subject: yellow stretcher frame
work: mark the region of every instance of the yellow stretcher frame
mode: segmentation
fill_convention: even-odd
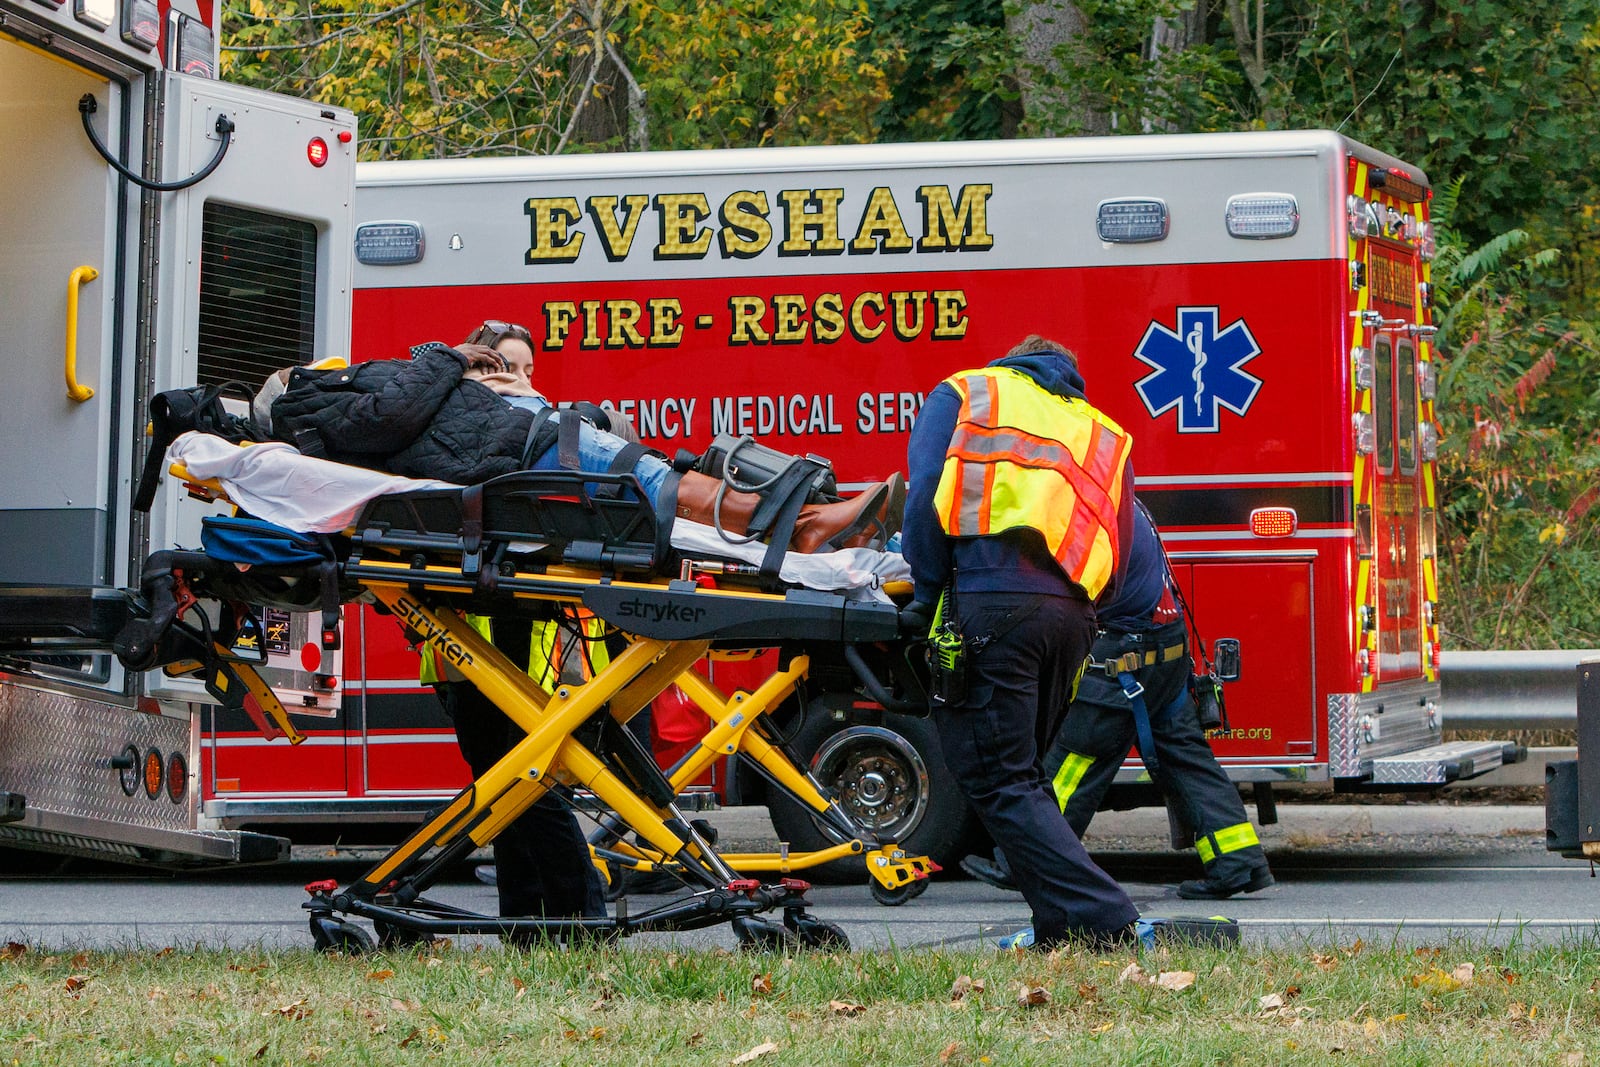
[[[937,866],[926,856],[911,856],[891,842],[872,847],[847,814],[763,734],[758,724],[797,688],[810,664],[800,655],[751,692],[725,695],[691,667],[711,649],[710,640],[666,641],[629,635],[629,646],[585,684],[563,684],[547,695],[494,646],[454,612],[430,610],[409,583],[362,580],[378,601],[457,669],[526,733],[524,739],[350,888],[358,894],[377,893],[390,882],[413,872],[466,835],[477,847],[485,845],[556,784],[587,790],[648,844],[646,848],[621,839],[595,858],[642,872],[661,869],[723,881],[754,873],[793,873],[853,855],[860,855],[883,903],[899,903],[918,893]],[[674,794],[699,777],[716,758],[737,752],[761,766],[784,788],[847,838],[831,848],[809,852],[717,854],[674,805],[656,805],[644,798],[571,734],[602,707],[622,726],[674,682],[712,719],[714,725],[668,779]]]
[[[399,878],[421,871],[464,837],[477,847],[485,846],[556,783],[589,790],[647,844],[632,843],[622,836],[591,856],[609,881],[612,866],[643,872],[662,870],[723,882],[753,873],[791,874],[855,855],[863,858],[874,898],[894,906],[920,895],[939,866],[926,856],[909,855],[894,842],[881,842],[863,829],[765,734],[765,716],[790,696],[807,675],[809,657],[797,656],[750,693],[725,694],[691,667],[711,650],[710,640],[665,641],[628,635],[629,647],[583,685],[564,684],[548,695],[455,611],[425,606],[428,570],[449,570],[428,565],[420,582],[412,564],[368,559],[365,571],[393,566],[395,582],[364,576],[360,583],[402,623],[466,677],[524,732],[527,736],[349,888],[358,895],[377,895]],[[639,795],[570,735],[602,706],[622,726],[674,682],[714,724],[667,778],[673,796],[698,779],[717,758],[737,753],[763,769],[773,781],[807,807],[840,843],[826,849],[798,852],[718,854],[673,804],[656,805]],[[567,567],[550,567],[544,600],[580,606],[584,589],[602,580],[596,572]],[[268,687],[246,663],[233,665],[272,722],[296,744],[302,740]],[[180,463],[169,469],[197,499],[229,503],[224,487],[216,479],[197,479]],[[656,590],[659,584],[607,582]],[[726,595],[760,597],[771,595],[738,590]]]

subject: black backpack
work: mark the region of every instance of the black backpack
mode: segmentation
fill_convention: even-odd
[[[226,411],[222,401],[225,395],[234,394],[249,404],[253,394],[240,382],[227,382],[219,385],[207,385],[167,391],[156,395],[150,403],[151,442],[141,472],[133,502],[134,510],[146,512],[151,508],[168,447],[180,434],[193,430],[222,437],[234,443],[267,441],[271,439],[251,418]]]

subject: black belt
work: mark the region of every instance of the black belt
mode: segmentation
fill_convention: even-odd
[[[1109,677],[1116,678],[1122,673],[1132,673],[1147,667],[1181,658],[1186,653],[1186,643],[1181,641],[1173,645],[1141,651],[1135,650],[1100,661],[1090,658],[1087,665],[1090,669],[1101,671]]]

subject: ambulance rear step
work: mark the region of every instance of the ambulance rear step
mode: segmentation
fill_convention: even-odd
[[[1474,778],[1506,764],[1519,762],[1526,757],[1526,748],[1514,742],[1492,741],[1456,741],[1371,760],[1371,785],[1409,785],[1442,784]]]

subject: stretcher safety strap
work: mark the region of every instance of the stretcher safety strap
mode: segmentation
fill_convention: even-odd
[[[1219,856],[1261,844],[1252,823],[1245,822],[1217,830],[1197,839],[1195,847],[1203,863],[1208,864]]]

